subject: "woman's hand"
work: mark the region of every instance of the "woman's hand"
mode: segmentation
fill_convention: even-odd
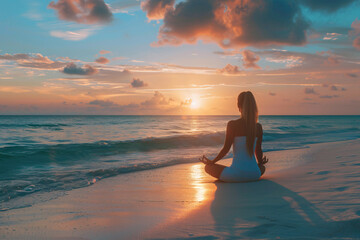
[[[269,160],[266,156],[264,156],[261,161],[262,166],[263,165],[266,164]]]
[[[204,155],[200,158],[199,159],[200,161],[207,165],[208,164],[214,164],[212,163],[214,162],[209,159]]]

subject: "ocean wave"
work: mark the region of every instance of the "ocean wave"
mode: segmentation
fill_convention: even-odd
[[[65,172],[57,172],[56,174],[46,173],[40,173],[28,180],[6,180],[0,181],[0,202],[5,202],[15,198],[38,192],[55,191],[63,190],[65,191],[92,185],[102,179],[115,176],[122,174],[153,169],[165,167],[180,164],[196,162],[199,160],[195,157],[191,158],[180,158],[172,159],[159,163],[144,163],[110,168]]]
[[[39,164],[46,162],[53,162],[62,163],[93,159],[97,159],[98,157],[125,154],[135,152],[146,152],[158,150],[173,149],[181,149],[206,146],[214,146],[222,144],[224,141],[224,132],[217,132],[213,133],[202,133],[191,135],[182,135],[166,137],[161,137],[157,138],[153,137],[134,140],[118,141],[102,141],[91,143],[81,143],[59,144],[54,145],[34,144],[23,146],[7,146],[0,149],[0,173],[13,169],[14,165],[22,166],[26,165]],[[36,162],[31,162],[36,159]]]
[[[264,135],[263,137],[264,139],[269,141],[274,140],[278,140],[284,138],[294,138],[304,136],[319,136],[330,135],[340,133],[344,134],[351,133],[359,133],[360,129],[360,128],[354,127],[343,128],[331,129],[332,128],[327,129],[308,127],[288,127],[282,126],[284,127],[278,127],[275,129],[280,129],[283,131],[274,130],[264,131]]]
[[[160,150],[175,149],[184,149],[197,147],[218,146],[224,144],[225,133],[221,131],[219,132],[204,132],[188,135],[176,135],[165,137],[152,137],[132,140],[118,141],[101,141],[90,143],[70,143],[48,144],[31,144],[15,146],[5,146],[0,149],[0,172],[4,172],[15,165],[28,165],[33,163],[28,159],[36,159],[36,163],[51,162],[62,163],[93,159],[96,159],[103,156],[108,156],[138,152],[148,152]],[[310,135],[313,142],[326,142],[329,135],[336,140],[341,139],[352,139],[360,136],[360,129],[355,127],[341,129],[329,129],[325,131],[321,129],[310,131],[305,130],[281,132],[272,130],[264,132],[263,141],[272,144],[275,142],[298,141],[300,146],[303,143],[307,143]]]
[[[2,128],[15,128],[19,127],[24,128],[40,128],[45,127],[49,128],[54,127],[63,127],[70,126],[72,125],[59,123],[53,124],[49,123],[45,124],[37,124],[33,123],[29,124],[6,123],[2,123],[0,126]]]

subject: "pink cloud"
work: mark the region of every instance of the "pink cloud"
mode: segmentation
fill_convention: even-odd
[[[75,22],[83,24],[92,24],[107,23],[112,21],[113,17],[111,12],[107,4],[105,4],[104,0],[60,0],[56,3],[53,1],[47,6],[57,11],[58,17],[63,20]]]
[[[260,59],[260,57],[258,56],[253,52],[249,50],[245,50],[242,52],[243,58],[243,65],[245,68],[249,68],[260,69],[261,67],[256,64]]]
[[[359,50],[360,50],[360,37],[357,37],[353,42],[353,47]]]
[[[353,41],[353,47],[359,50],[360,50],[360,21],[357,19],[355,19],[355,20],[351,25],[352,30],[348,32],[350,36],[354,36],[356,37]]]
[[[110,60],[104,57],[100,57],[96,59],[95,62],[102,64],[106,64],[110,62]]]
[[[191,103],[191,98],[183,101],[177,101],[171,98],[166,97],[165,95],[158,91],[155,91],[152,97],[139,103],[119,104],[109,100],[102,100],[98,99],[88,102],[89,105],[95,106],[99,108],[108,109],[115,111],[125,112],[132,113],[152,113],[155,111],[165,113],[177,113],[182,110],[188,108]]]
[[[360,35],[360,20],[356,19],[355,18],[354,22],[352,22],[351,26],[352,30],[350,32],[349,30],[349,35],[354,36]]]
[[[331,65],[329,66],[338,65],[340,63],[339,59],[337,57],[333,56],[329,56],[324,62],[325,65]]]
[[[14,55],[8,54],[0,55],[0,60],[7,60],[12,61],[21,60],[28,59],[31,57],[27,54],[24,54],[20,53],[18,54],[12,54]]]
[[[231,75],[235,75],[241,73],[241,71],[238,66],[233,65],[229,64],[227,64],[224,68],[220,69],[217,70],[218,73],[226,74]]]
[[[103,50],[99,51],[99,54],[104,55],[110,53],[111,53],[111,51]]]
[[[173,9],[173,6],[175,2],[175,0],[146,0],[142,2],[141,5],[142,10],[147,12],[147,16],[149,20],[158,20],[163,18],[165,14],[168,10]]]
[[[54,61],[53,61],[46,56],[43,56],[43,55],[39,53],[33,54],[27,54],[20,53],[16,54],[12,54],[14,55],[8,54],[0,55],[0,60],[15,61],[19,66],[31,68],[44,69],[58,69],[64,66],[65,64],[64,62]]]

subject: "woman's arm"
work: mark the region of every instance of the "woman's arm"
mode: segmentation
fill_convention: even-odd
[[[213,164],[222,159],[229,151],[233,142],[234,134],[232,121],[229,121],[227,125],[226,131],[226,135],[225,142],[223,147],[218,154],[212,161],[210,159],[208,162],[209,164]],[[206,157],[203,158],[207,159]]]
[[[268,160],[264,155],[263,157],[262,144],[263,132],[262,125],[258,123],[257,126],[257,139],[258,137],[256,144],[255,153],[257,160],[259,164],[264,164],[268,162]]]
[[[262,144],[263,132],[261,124],[258,123],[257,126],[257,140],[256,144],[255,153],[258,163],[261,163],[262,157],[263,159]]]

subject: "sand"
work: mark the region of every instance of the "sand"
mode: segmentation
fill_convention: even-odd
[[[254,239],[360,239],[360,140],[326,143],[310,145],[309,148],[272,152],[266,153],[271,162],[262,181],[247,183],[222,183],[205,174],[201,163],[179,165],[158,169],[131,173],[105,179],[89,187],[70,191],[54,198],[54,194],[50,193],[22,198],[26,207],[0,212],[0,239],[181,239],[185,238],[206,239],[229,239],[233,238]],[[12,201],[3,204],[2,208],[11,207]],[[33,204],[35,197],[44,201]],[[230,165],[230,158],[221,162]]]

